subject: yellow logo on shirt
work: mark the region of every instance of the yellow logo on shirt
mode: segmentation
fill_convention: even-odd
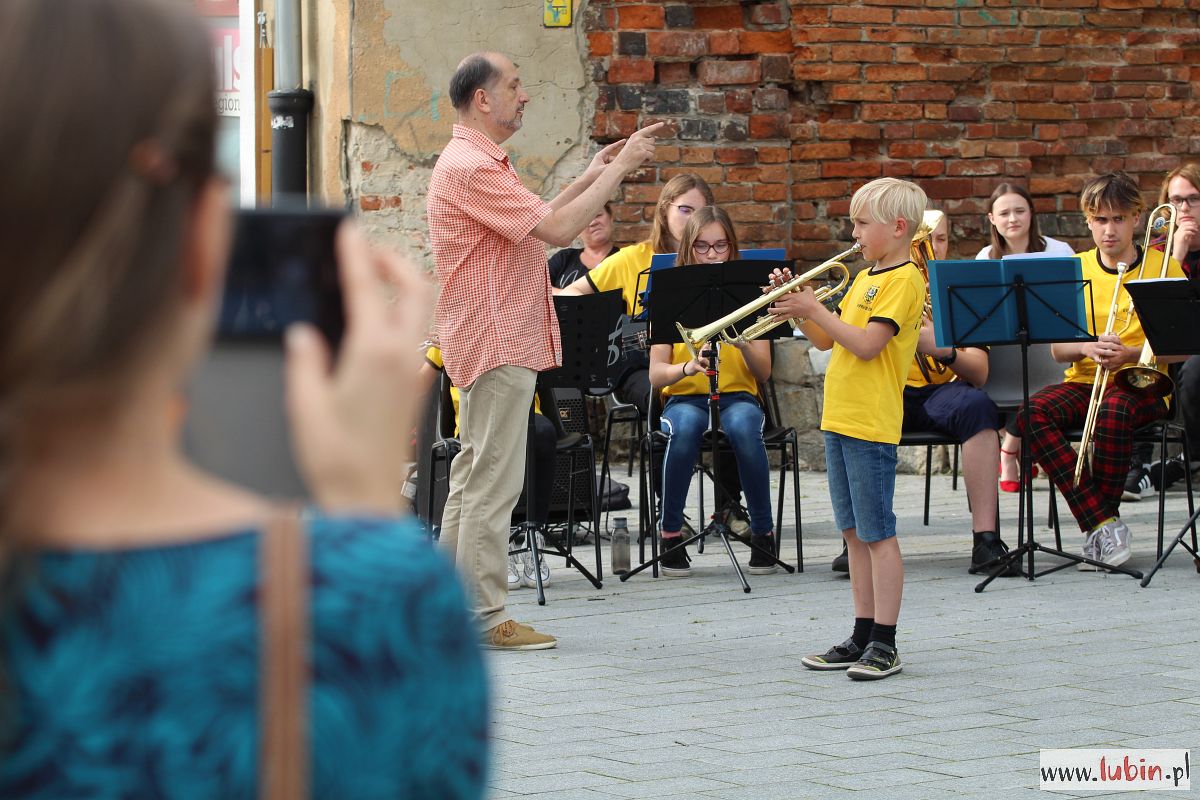
[[[859,308],[863,310],[869,311],[870,307],[877,295],[879,290],[879,285],[871,285],[866,291],[862,301],[858,305]]]

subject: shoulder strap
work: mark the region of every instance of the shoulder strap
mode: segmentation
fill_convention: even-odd
[[[259,567],[260,571],[260,744],[259,797],[263,800],[295,800],[308,797],[309,762],[308,693],[309,579],[308,541],[298,508],[288,508],[274,515],[269,522],[260,541]]]

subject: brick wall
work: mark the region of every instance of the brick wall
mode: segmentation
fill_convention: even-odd
[[[1163,173],[1184,160],[1200,159],[1200,31],[1200,4],[1193,0],[987,0],[874,0],[846,5],[797,1],[648,3],[635,0],[590,0],[583,15],[592,78],[599,90],[591,136],[599,142],[612,141],[651,121],[670,120],[674,136],[663,141],[657,163],[627,184],[616,212],[622,242],[643,237],[662,181],[685,169],[704,175],[737,223],[745,244],[788,247],[793,256],[809,261],[826,257],[849,242],[848,203],[853,190],[871,178],[888,175],[914,179],[952,219],[952,255],[972,256],[985,241],[984,203],[997,182],[1020,181],[1032,191],[1043,232],[1091,246],[1075,200],[1083,181],[1096,172],[1120,167],[1140,177],[1148,201],[1154,199]]]

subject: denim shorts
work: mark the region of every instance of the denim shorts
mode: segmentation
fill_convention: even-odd
[[[859,540],[870,543],[884,540],[896,536],[896,517],[893,511],[893,502],[897,461],[897,445],[866,441],[826,431],[824,435],[829,488],[836,526],[840,530],[854,529]]]

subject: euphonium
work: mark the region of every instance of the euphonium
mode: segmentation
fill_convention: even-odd
[[[1091,446],[1099,410],[1110,374],[1110,369],[1097,365],[1093,386],[1080,439],[1078,458],[1074,474],[1074,484],[1079,485],[1085,463],[1091,464],[1093,455]],[[1113,334],[1118,317],[1119,303],[1123,280],[1129,266],[1123,262],[1117,262],[1117,279],[1108,317],[1105,334]],[[1128,319],[1126,318],[1123,328],[1128,326]]]
[[[676,322],[684,343],[695,359],[706,342],[718,336],[726,343],[735,345],[749,342],[787,321],[787,318],[772,314],[763,314],[743,331],[739,332],[732,326],[789,293],[797,291],[805,284],[828,272],[840,272],[841,276],[834,287],[821,287],[813,292],[820,303],[844,289],[849,284],[849,271],[842,261],[856,255],[863,248],[857,241],[852,247],[801,275],[795,276],[785,283],[733,312],[703,327],[689,329]],[[800,321],[792,320],[793,326],[798,326]]]
[[[924,277],[926,292],[923,309],[923,315],[932,321],[932,303],[928,270],[928,264],[934,257],[932,234],[944,217],[943,212],[935,210],[926,210],[914,236],[910,249],[910,258]],[[926,382],[932,382],[931,378],[932,374],[942,375],[949,369],[943,364],[929,356],[917,353],[914,358]]]
[[[1138,364],[1121,367],[1113,377],[1114,383],[1129,391],[1147,393],[1159,398],[1165,397],[1174,391],[1174,383],[1167,374],[1157,369],[1157,360],[1148,339],[1146,339]],[[1177,209],[1168,202],[1153,209],[1148,218],[1142,251],[1143,269],[1152,245],[1152,236],[1165,226],[1166,234],[1160,277],[1167,278],[1171,247],[1176,229]]]

